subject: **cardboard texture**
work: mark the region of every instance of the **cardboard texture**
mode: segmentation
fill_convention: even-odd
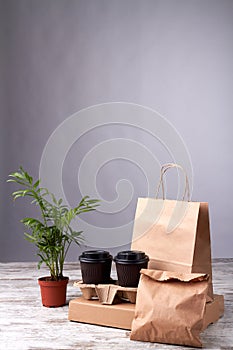
[[[213,302],[210,302],[206,303],[205,312],[203,322],[203,328],[201,329],[205,330],[208,326],[209,324],[217,322],[219,318],[223,316],[224,312],[224,297],[225,296],[221,295],[214,294],[214,298]]]
[[[139,198],[137,205],[134,224],[132,243],[131,248],[135,250],[143,250],[150,258],[148,268],[151,269],[173,271],[187,273],[204,273],[210,275],[208,291],[209,300],[213,298],[211,255],[208,203],[197,202],[147,198]],[[168,164],[161,168],[161,173],[160,184],[163,183],[163,176],[168,169],[174,167],[182,168],[175,164]],[[186,175],[186,185],[189,183]]]
[[[203,328],[203,322],[205,311],[208,286],[208,275],[204,274],[186,274],[174,272],[152,270],[148,269],[142,269],[138,289],[135,312],[135,317],[132,323],[132,330],[130,338],[132,340],[144,341],[202,347],[199,336]]]
[[[91,324],[131,330],[131,325],[134,318],[135,310],[135,304],[128,303],[124,303],[113,305],[104,305],[100,304],[98,300],[87,300],[82,297],[78,297],[78,298],[71,300],[69,304],[69,311],[68,318],[70,321],[74,321],[84,323],[89,323]],[[224,310],[224,301],[222,295],[214,295],[214,301],[206,304],[206,306],[203,323],[203,330],[207,328],[208,324],[216,322],[223,314]]]
[[[112,304],[116,303],[120,303],[124,301],[127,301],[135,304],[136,300],[137,288],[122,287],[115,284],[101,284],[97,285],[91,284],[85,284],[81,281],[77,281],[79,282],[74,282],[74,286],[79,287],[83,295],[84,299],[90,300],[93,299],[98,299],[100,303],[109,305]]]
[[[68,320],[74,321],[93,324],[97,325],[108,326],[116,328],[126,329],[130,330],[132,321],[134,316],[135,304],[129,303],[123,303],[111,305],[105,305],[101,304],[98,300],[87,300],[82,297],[80,297],[70,301],[69,305],[69,309]]]

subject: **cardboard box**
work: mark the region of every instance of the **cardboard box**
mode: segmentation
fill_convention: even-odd
[[[221,317],[223,316],[224,312],[224,297],[225,296],[221,295],[214,294],[214,300],[215,301],[206,303],[206,309],[204,318],[203,323],[203,330],[207,328],[209,324],[214,323]]]
[[[128,303],[124,303],[111,305],[105,305],[101,304],[98,300],[86,300],[82,297],[80,297],[70,301],[69,306],[69,312],[68,319],[71,321],[94,324],[96,325],[107,326],[129,330],[131,330],[131,324],[134,317],[135,304]],[[214,295],[214,299],[213,302],[208,302],[206,305],[206,309],[205,313],[203,326],[203,330],[206,329],[209,324],[215,322],[223,315],[224,309],[224,299],[222,295]]]
[[[135,304],[129,303],[124,303],[108,305],[101,304],[98,300],[87,300],[82,297],[79,297],[70,301],[69,305],[69,309],[68,320],[74,321],[93,324],[98,325],[114,327],[114,328],[131,329],[131,324],[134,317]]]

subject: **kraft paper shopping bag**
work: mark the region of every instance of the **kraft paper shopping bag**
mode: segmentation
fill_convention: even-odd
[[[182,167],[173,163],[164,165],[161,169],[161,175],[157,193],[161,185],[163,190],[163,199],[145,198],[139,198],[136,210],[131,248],[135,250],[143,250],[150,258],[148,268],[153,269],[173,271],[188,273],[204,273],[210,275],[208,294],[209,300],[213,299],[212,276],[210,235],[209,222],[208,203],[200,202],[190,202],[188,177]],[[185,174],[185,192],[182,201],[164,199],[164,186],[163,179],[165,172],[169,169],[174,167],[182,169]],[[184,200],[187,193],[188,201]]]

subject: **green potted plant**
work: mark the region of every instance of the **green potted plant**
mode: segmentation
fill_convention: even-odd
[[[12,193],[14,199],[25,197],[30,197],[32,203],[39,207],[40,211],[40,218],[34,218],[26,217],[20,221],[29,229],[29,233],[24,233],[26,239],[37,247],[37,254],[40,259],[38,266],[39,269],[42,263],[46,264],[50,272],[50,276],[44,277],[37,279],[41,289],[42,305],[49,307],[57,307],[66,304],[66,289],[69,278],[63,276],[64,263],[69,249],[72,242],[78,245],[83,241],[82,231],[76,231],[71,228],[71,223],[79,214],[95,210],[98,205],[99,200],[95,199],[91,199],[87,196],[83,197],[78,205],[74,208],[70,208],[62,203],[62,199],[57,200],[54,194],[50,193],[47,188],[40,187],[40,180],[34,181],[32,177],[21,167],[19,171],[10,174],[7,181],[17,183],[22,188]]]

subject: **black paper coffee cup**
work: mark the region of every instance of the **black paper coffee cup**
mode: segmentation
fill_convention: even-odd
[[[90,284],[102,284],[110,282],[110,277],[112,261],[112,256],[109,252],[102,250],[92,250],[88,251],[84,251],[79,257],[81,268],[82,277],[83,283]]]
[[[136,251],[131,250],[127,251],[123,251],[118,253],[114,258],[116,265],[118,279],[118,283],[120,286],[127,287],[137,287],[138,285],[139,280],[140,276],[140,270],[143,268],[147,268],[149,258],[145,253],[141,251]]]

